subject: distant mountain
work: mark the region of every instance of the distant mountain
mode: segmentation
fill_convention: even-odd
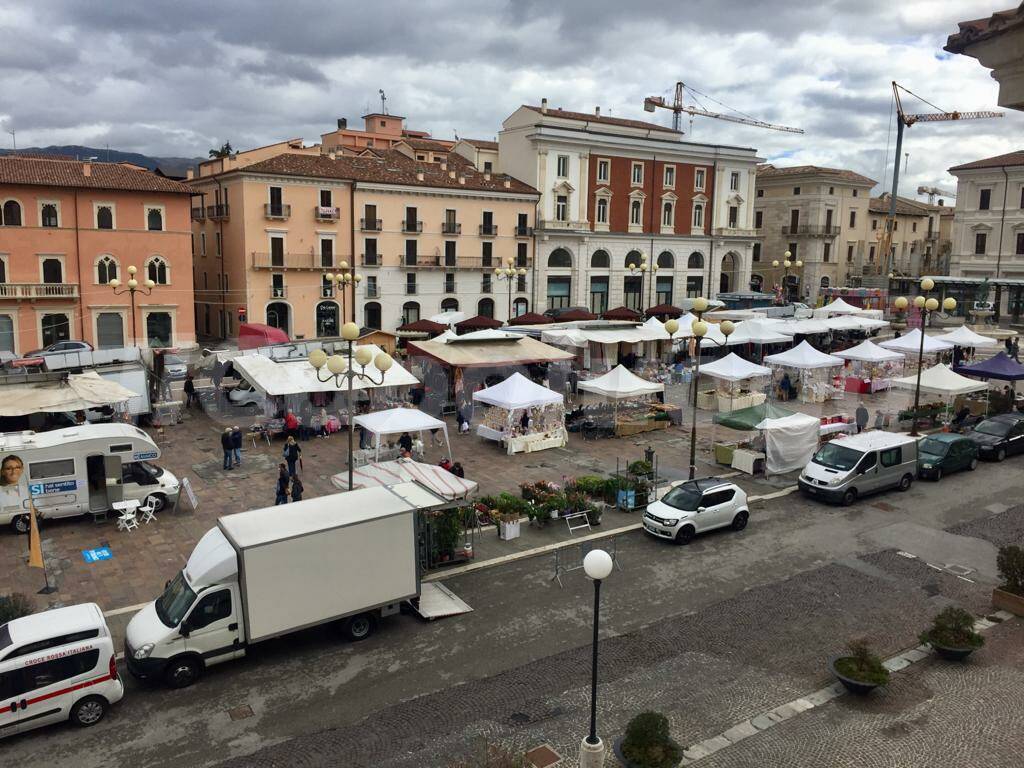
[[[155,157],[133,152],[125,152],[120,150],[73,145],[34,147],[19,149],[18,153],[24,153],[65,156],[80,159],[93,158],[105,162],[128,162],[154,170],[159,167],[163,173],[173,176],[184,176],[187,169],[206,158],[162,157]],[[0,149],[0,154],[12,154],[12,150]]]

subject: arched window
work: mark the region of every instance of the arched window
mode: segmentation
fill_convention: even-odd
[[[96,209],[96,225],[98,229],[113,229],[113,212],[111,207],[107,206],[101,206]]]
[[[493,299],[487,298],[483,298],[478,303],[477,313],[483,317],[494,318],[495,305]]]
[[[704,265],[704,259],[701,253],[697,252],[692,252],[688,258],[687,269],[703,269]]]
[[[608,199],[603,197],[597,199],[596,208],[596,223],[607,224],[608,222]]]
[[[513,316],[518,317],[527,313],[529,309],[528,300],[524,298],[516,298],[513,303]]]
[[[638,268],[642,261],[642,255],[640,251],[634,250],[630,250],[627,254],[624,260],[624,265],[627,269],[631,268]]]
[[[598,249],[592,254],[591,263],[591,269],[608,269],[610,266],[610,258],[608,252],[602,249]]]
[[[156,208],[150,208],[147,213],[147,228],[151,231],[163,231],[163,215],[161,210]]]
[[[459,307],[459,303],[457,299],[451,298],[445,298],[441,303],[441,312],[454,311],[458,311]]]
[[[21,206],[16,200],[9,200],[3,203],[2,210],[2,216],[0,216],[0,224],[7,226],[22,226],[22,217]]]
[[[661,269],[670,269],[674,268],[674,257],[672,253],[668,251],[664,251],[658,255],[657,266]]]
[[[336,337],[339,333],[339,308],[337,303],[333,301],[322,301],[318,303],[316,310],[316,321],[317,337]]]
[[[147,279],[151,280],[158,285],[164,285],[169,283],[169,272],[166,261],[161,256],[153,256],[148,260],[146,265]]]
[[[290,309],[289,305],[283,302],[272,302],[266,306],[266,324],[272,327],[280,329],[288,333],[290,328]]]
[[[640,225],[642,222],[642,205],[640,200],[632,200],[630,208],[630,224],[635,225]]]
[[[420,306],[417,302],[411,301],[403,304],[402,313],[402,324],[418,322],[421,317]]]
[[[674,220],[674,208],[672,203],[666,201],[663,206],[662,226],[672,227]]]
[[[557,248],[549,254],[548,264],[548,268],[570,269],[572,266],[572,258],[570,253],[566,250],[562,248]]]
[[[59,226],[59,219],[57,205],[52,203],[46,203],[41,206],[40,213],[41,227],[55,228]]]
[[[377,302],[370,302],[364,305],[364,326],[373,329],[381,329],[381,305]]]
[[[11,315],[0,315],[0,351],[5,352],[14,353],[15,349],[15,344],[14,323]]]
[[[118,266],[116,261],[110,255],[104,255],[96,262],[97,274],[97,283],[106,285],[112,280],[118,278]]]
[[[45,258],[42,263],[43,282],[49,284],[58,284],[63,283],[63,262],[58,258]]]
[[[695,203],[693,209],[693,220],[692,224],[693,228],[703,228],[704,224],[704,206],[700,203]]]

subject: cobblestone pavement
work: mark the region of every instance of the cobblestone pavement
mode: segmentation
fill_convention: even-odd
[[[999,547],[1010,545],[1024,546],[1024,505],[1017,505],[987,517],[963,523],[947,528],[948,532],[958,535],[972,537],[986,540]]]

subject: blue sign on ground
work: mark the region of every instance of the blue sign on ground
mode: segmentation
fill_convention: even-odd
[[[112,553],[108,547],[98,547],[100,548],[82,550],[82,554],[83,558],[86,563],[93,563],[102,560],[109,559],[112,557]]]

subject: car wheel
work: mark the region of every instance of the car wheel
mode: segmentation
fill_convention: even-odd
[[[941,468],[936,468],[934,471],[933,481],[937,482],[941,480],[942,476],[942,472]]]
[[[261,409],[255,404],[249,403],[245,408],[246,414],[253,416],[259,415]]]
[[[88,727],[94,725],[102,720],[108,708],[108,704],[106,700],[98,696],[89,696],[75,703],[72,707],[69,716],[71,722],[80,727]]]
[[[202,666],[197,659],[188,656],[174,659],[169,663],[164,674],[164,681],[169,688],[185,688],[196,682],[202,673]]]
[[[691,542],[695,535],[695,528],[691,525],[684,525],[677,533],[674,540],[676,544],[685,545]]]
[[[997,453],[995,458],[997,462],[1001,462],[1005,460],[1006,456],[1006,452],[1005,449],[1000,449]]]
[[[858,494],[855,488],[849,488],[844,494],[842,498],[842,504],[845,506],[850,506],[857,500]]]
[[[899,491],[904,492],[910,488],[913,481],[913,476],[910,474],[905,474],[901,479],[898,488]]]
[[[346,637],[351,641],[358,642],[367,639],[373,634],[375,627],[375,619],[370,613],[363,613],[351,617],[345,620],[343,630]]]
[[[975,471],[978,465],[978,459],[976,458],[972,458],[968,466],[969,471]]]
[[[731,526],[734,531],[742,531],[747,526],[749,515],[748,511],[742,510],[732,520]]]
[[[30,519],[28,515],[17,515],[11,522],[11,526],[13,531],[18,534],[25,534],[29,533],[31,525],[30,524]]]
[[[160,493],[154,493],[156,494],[151,494],[146,497],[143,502],[143,506],[149,506],[151,502],[153,505],[154,513],[163,510],[167,504],[167,499],[165,495]]]

